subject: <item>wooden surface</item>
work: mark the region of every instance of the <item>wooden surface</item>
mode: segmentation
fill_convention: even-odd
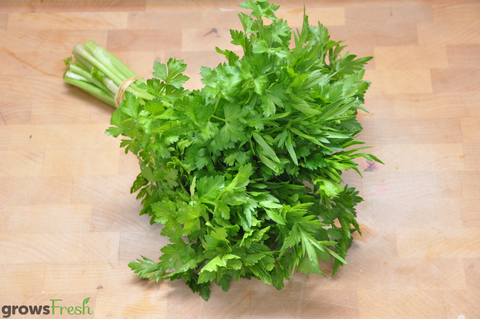
[[[344,180],[358,188],[366,201],[359,206],[359,220],[364,234],[355,241],[346,259],[350,262],[333,278],[297,275],[280,292],[260,282],[243,280],[232,284],[228,294],[214,286],[210,302],[204,302],[180,281],[153,283],[139,280],[126,265],[142,254],[156,260],[165,241],[159,234],[159,226],[150,226],[148,217],[138,215],[141,206],[128,191],[138,171],[135,158],[122,152],[118,140],[105,135],[113,109],[82,92],[63,83],[63,59],[69,55],[74,45],[91,39],[110,50],[140,75],[150,77],[153,60],[165,61],[172,56],[188,63],[189,88],[200,88],[199,68],[203,65],[214,66],[223,60],[214,50],[215,46],[232,49],[228,29],[241,27],[236,15],[240,1],[198,0],[51,1],[2,0],[0,7],[0,305],[51,305],[50,299],[61,299],[64,306],[79,306],[89,296],[94,318],[410,318],[480,319],[480,2],[460,0],[308,0],[306,6],[310,21],[319,20],[327,26],[334,40],[346,39],[352,53],[375,56],[367,68],[366,76],[373,84],[367,95],[366,106],[371,114],[360,114],[364,130],[361,139],[374,146],[372,152],[385,162],[385,166],[360,162],[364,180],[349,171]],[[284,1],[278,15],[288,19],[292,27],[301,24],[303,1]]]

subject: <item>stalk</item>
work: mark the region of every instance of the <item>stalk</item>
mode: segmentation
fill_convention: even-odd
[[[90,69],[79,60],[77,60],[76,59],[75,64],[70,64],[73,65],[74,65],[82,69],[87,72],[90,72]]]
[[[110,59],[105,52],[108,51],[97,45],[93,41],[89,41],[84,45],[84,50],[79,53],[101,71],[107,75],[113,82],[119,86],[123,81],[124,79],[137,75],[132,71],[128,72],[132,76],[127,76],[120,71],[111,63]],[[141,90],[133,83],[132,83],[127,90],[135,94],[137,97],[148,100],[154,98],[146,92]],[[89,54],[85,54],[86,51]],[[110,52],[109,55],[113,55]]]
[[[102,89],[107,92],[109,91],[107,87],[101,82],[92,77],[90,73],[86,71],[82,68],[76,65],[70,65],[69,67],[69,71],[71,71],[71,72],[82,76],[87,80],[85,81],[90,82],[101,89]]]
[[[76,47],[78,55],[107,76],[118,85],[120,85],[121,84],[123,80],[116,74],[110,70],[95,57],[91,55],[88,51],[86,51],[84,47],[80,45],[77,45]]]
[[[112,68],[116,68],[120,72],[127,78],[136,76],[136,74],[129,68],[117,58],[107,50],[92,41],[88,41],[85,45],[85,47],[90,53],[95,52],[100,58],[100,56],[104,59],[108,61]]]
[[[111,80],[109,78],[105,77],[103,80],[103,84],[114,94],[116,94],[116,92],[118,92],[119,87]]]
[[[64,74],[64,80],[69,84],[76,86],[80,88],[110,105],[115,106],[114,99],[122,82],[129,78],[136,76],[134,72],[110,52],[92,41],[88,41],[84,46],[80,43],[74,47],[72,52],[74,61],[70,58],[66,59],[67,70]],[[154,98],[154,96],[137,86],[145,81],[141,79],[129,85],[127,91],[133,93],[140,99],[146,101]]]
[[[104,91],[93,85],[89,83],[79,80],[72,78],[68,77],[64,77],[65,82],[80,88],[85,91],[91,95],[112,106],[115,107],[115,102],[113,97],[107,95]]]
[[[76,60],[80,61],[83,65],[87,67],[90,72],[93,68],[93,66],[90,62],[83,58],[82,54],[83,50],[83,46],[79,43],[74,48],[72,52]]]

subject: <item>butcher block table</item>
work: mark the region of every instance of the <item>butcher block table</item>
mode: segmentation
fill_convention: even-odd
[[[373,56],[364,76],[373,83],[367,94],[365,106],[370,112],[358,114],[365,131],[359,136],[386,165],[358,161],[363,180],[354,172],[344,173],[345,182],[357,188],[365,201],[358,206],[358,216],[363,236],[356,235],[347,257],[348,263],[333,278],[297,273],[281,292],[256,280],[233,282],[228,293],[213,284],[210,301],[206,302],[189,290],[184,281],[151,282],[139,279],[126,265],[142,255],[156,260],[167,241],[161,237],[159,225],[150,225],[148,216],[139,216],[141,205],[128,190],[139,171],[136,158],[119,148],[120,141],[105,134],[114,108],[63,82],[64,63],[75,44],[92,40],[111,51],[141,76],[150,79],[154,60],[164,62],[170,57],[186,60],[189,89],[201,87],[200,66],[213,67],[224,61],[214,46],[239,51],[230,42],[229,28],[242,28],[237,16],[241,0],[145,0],[95,1],[1,0],[0,5],[0,306],[50,306],[50,315],[20,315],[18,311],[10,318],[69,318],[66,308],[52,316],[51,305],[88,307],[84,315],[74,317],[99,318],[365,318],[480,319],[480,1],[461,0],[307,0],[305,7],[311,23],[319,20],[329,28],[332,40],[346,40],[349,51],[360,56]],[[290,26],[300,27],[304,2],[281,0],[278,16],[288,20]],[[324,262],[324,270],[328,273],[332,267]]]

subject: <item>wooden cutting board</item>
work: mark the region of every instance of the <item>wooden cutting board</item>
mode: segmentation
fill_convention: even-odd
[[[305,6],[311,22],[319,20],[328,27],[334,40],[346,39],[351,53],[375,56],[367,67],[366,78],[372,82],[364,106],[371,111],[360,116],[364,131],[361,137],[386,166],[359,162],[364,179],[351,172],[345,174],[346,183],[359,189],[365,200],[358,209],[363,236],[357,236],[347,258],[349,262],[334,278],[296,274],[281,292],[260,282],[244,280],[232,284],[228,294],[213,286],[211,301],[204,302],[180,281],[155,283],[139,280],[126,265],[142,255],[156,260],[165,241],[146,216],[138,216],[141,206],[129,189],[139,169],[135,158],[119,149],[119,140],[105,135],[113,108],[63,83],[63,61],[76,43],[93,40],[115,54],[141,76],[150,77],[154,60],[165,62],[171,56],[188,63],[189,88],[201,88],[199,70],[201,65],[214,66],[223,60],[214,47],[236,49],[230,42],[229,29],[242,27],[237,18],[239,1],[202,0],[49,1],[3,0],[0,5],[0,306],[47,305],[80,306],[88,298],[86,318],[428,318],[480,318],[480,5],[476,0],[338,0],[308,0]],[[278,16],[286,18],[291,26],[300,26],[303,13],[303,1],[282,0]],[[55,316],[66,317],[67,307],[61,316],[57,307]],[[332,265],[324,264],[327,273]]]

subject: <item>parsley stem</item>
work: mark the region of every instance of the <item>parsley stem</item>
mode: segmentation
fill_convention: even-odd
[[[69,71],[82,76],[88,81],[107,92],[109,92],[108,88],[101,82],[93,78],[90,73],[86,71],[82,68],[76,65],[70,65],[69,67]]]
[[[105,92],[94,85],[91,84],[87,82],[68,77],[64,76],[64,78],[65,82],[78,87],[85,91],[91,95],[112,106],[115,106],[114,98],[110,96],[105,93]]]
[[[182,182],[177,183],[179,184],[184,192],[188,195],[190,194],[186,191],[185,187],[184,187]]]
[[[240,92],[239,96],[241,96],[245,93],[250,89],[253,87],[253,85],[252,87],[249,83],[249,85],[246,85],[244,89]]]
[[[84,46],[80,44],[78,44],[75,48],[76,52],[73,53],[77,56],[77,54],[89,63],[94,67],[101,71],[103,73],[118,85],[120,85],[122,82],[121,78],[111,70],[107,68],[104,64],[99,61],[98,56],[94,56],[84,48]]]
[[[101,53],[106,59],[111,67],[116,69],[121,72],[124,76],[125,77],[133,77],[137,75],[122,62],[111,53],[97,44],[93,41],[88,41],[85,45],[86,49],[91,48],[91,49]]]
[[[70,59],[66,60],[67,70],[63,76],[66,82],[82,89],[92,95],[113,106],[115,106],[113,98],[118,91],[118,87],[127,79],[137,75],[111,53],[94,42],[90,41],[83,45],[80,43],[75,46],[73,50],[74,62]],[[137,84],[144,83],[144,79],[140,79],[128,86],[127,91],[134,94],[138,98],[145,100],[150,100],[155,97],[145,90],[138,88]]]
[[[211,117],[215,118],[219,120],[221,120],[227,122],[225,119],[218,117],[212,114]]]
[[[208,120],[209,122],[210,120],[210,118],[213,117],[217,109],[219,102],[221,98],[221,93],[219,93],[217,100],[215,104],[214,109],[211,115]]]

